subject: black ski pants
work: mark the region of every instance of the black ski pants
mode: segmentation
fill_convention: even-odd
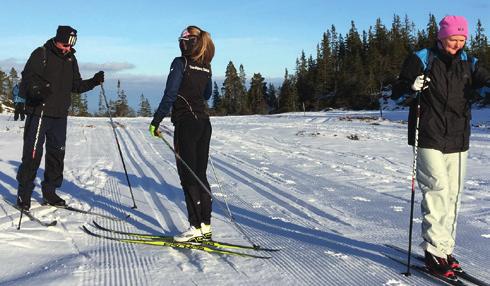
[[[178,121],[175,126],[174,137],[174,147],[177,153],[196,175],[199,179],[206,187],[210,192],[210,187],[207,178],[206,173],[208,161],[210,141],[212,130],[209,119],[199,119],[191,118],[184,118]],[[212,199],[210,194],[202,186],[184,164],[176,158],[178,171],[185,197],[188,214],[188,219],[190,224],[197,228],[201,228],[201,223],[210,224],[212,208]]]
[[[42,192],[44,197],[47,193],[52,193],[61,186],[63,179],[63,175],[67,122],[67,117],[59,118],[43,117],[41,121],[39,116],[30,114],[26,118],[24,133],[24,141],[22,158],[22,162],[18,170],[17,176],[18,186],[18,195],[24,198],[30,198],[34,188],[34,183],[43,153],[43,146],[46,141],[46,149],[44,179],[42,182]],[[33,159],[33,152],[38,125],[41,124],[35,156]]]

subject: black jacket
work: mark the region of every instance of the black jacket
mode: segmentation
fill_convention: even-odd
[[[76,58],[74,54],[76,50],[72,49],[67,55],[63,55],[55,46],[53,39],[49,39],[44,45],[45,50],[41,47],[34,50],[28,60],[22,73],[22,79],[27,85],[31,85],[37,76],[50,83],[51,93],[45,102],[44,113],[45,116],[59,118],[68,116],[68,110],[71,104],[71,93],[82,93],[92,89],[98,84],[91,79],[87,80],[82,80]],[[29,98],[27,98],[26,112],[30,114],[35,114],[40,115],[41,109],[39,105],[29,104]],[[46,60],[46,64],[43,64],[44,60]]]
[[[173,60],[167,80],[166,86],[163,97],[154,115],[152,124],[157,126],[172,109],[172,117],[171,119],[174,124],[181,119],[185,117],[191,117],[197,119],[209,119],[205,101],[210,98],[212,90],[212,75],[210,66],[201,65],[192,61],[190,58],[182,56],[183,57],[177,57]]]
[[[428,88],[421,92],[420,99],[420,115],[418,147],[435,149],[445,153],[463,152],[469,149],[469,140],[471,129],[470,125],[471,115],[471,103],[476,89],[490,84],[490,74],[477,63],[472,65],[471,58],[464,60],[460,56],[461,51],[453,57],[435,46],[430,50],[433,56],[427,75],[430,80]],[[398,80],[393,87],[392,99],[396,99],[403,95],[413,93],[411,86],[417,76],[424,73],[423,62],[416,54],[412,54],[405,60]],[[415,139],[416,117],[417,100],[413,100],[410,105],[408,124],[408,143],[414,146]]]

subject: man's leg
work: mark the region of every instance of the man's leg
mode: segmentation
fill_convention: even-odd
[[[45,165],[44,180],[42,183],[42,191],[44,200],[49,204],[54,205],[65,205],[65,201],[58,196],[55,192],[57,188],[61,187],[63,179],[63,175],[65,151],[67,118],[58,118],[54,119],[51,119],[52,123],[46,134],[46,150]]]
[[[35,115],[28,115],[25,123],[24,134],[24,139],[22,161],[19,167],[17,175],[18,187],[18,193],[17,204],[26,209],[30,209],[30,202],[34,186],[34,182],[40,163],[43,153],[43,148],[45,137],[46,124],[39,122],[40,117]],[[39,123],[41,127],[35,155],[33,159],[33,152],[36,135]]]

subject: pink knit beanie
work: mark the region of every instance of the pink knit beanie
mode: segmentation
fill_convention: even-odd
[[[439,26],[438,39],[441,40],[454,35],[463,35],[467,40],[468,36],[468,24],[466,19],[462,16],[446,16],[440,21]]]

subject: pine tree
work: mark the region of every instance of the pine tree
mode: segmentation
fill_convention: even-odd
[[[263,78],[260,73],[255,73],[251,80],[251,84],[249,92],[249,102],[250,110],[252,114],[267,114],[267,105],[265,99],[265,83]]]
[[[88,117],[93,116],[89,113],[88,108],[88,104],[87,95],[82,93],[80,102],[81,101],[79,113],[79,116]]]
[[[103,96],[102,91],[100,91],[99,94],[99,100],[98,107],[97,116],[102,117],[107,117],[108,115],[108,114],[105,102]]]
[[[131,110],[128,104],[127,97],[125,91],[121,88],[121,84],[119,80],[118,79],[117,88],[117,95],[118,97],[115,103],[115,109],[114,116],[117,117],[127,117],[131,116]]]
[[[214,85],[212,97],[212,109],[215,115],[222,115],[222,100],[217,83],[215,80]]]
[[[438,27],[436,19],[434,15],[433,14],[429,14],[429,21],[427,25],[427,29],[422,31],[419,31],[418,34],[416,48],[418,50],[420,49],[434,46],[437,40]]]
[[[278,101],[278,109],[280,113],[287,112],[297,111],[297,102],[295,88],[294,80],[289,74],[287,69],[286,69],[283,83],[280,89]]]
[[[246,75],[243,64],[240,64],[239,69],[239,76],[241,87],[239,93],[239,106],[240,104],[239,114],[243,115],[250,114],[250,107],[248,103],[249,102],[246,87]]]
[[[266,102],[268,106],[268,113],[274,113],[277,111],[278,107],[277,95],[277,91],[275,87],[272,83],[269,83],[266,94]]]
[[[303,105],[312,95],[312,88],[309,81],[308,74],[308,65],[304,51],[302,51],[300,58],[296,60],[296,80],[297,78],[296,84],[297,94],[300,101]]]
[[[225,79],[223,83],[222,95],[223,101],[223,110],[226,115],[234,115],[245,114],[246,110],[245,101],[246,100],[244,91],[244,87],[241,80],[238,75],[236,69],[231,60],[227,67],[225,74]]]
[[[152,115],[152,110],[149,102],[147,98],[142,94],[141,93],[140,100],[139,109],[137,115],[141,117],[151,117]]]
[[[327,30],[324,34],[320,45],[317,49],[317,80],[315,84],[315,93],[318,98],[324,98],[326,95],[334,90],[334,77],[333,79],[334,69],[332,51],[331,40],[332,36],[330,30]]]
[[[81,103],[81,95],[77,93],[71,93],[71,104],[69,110],[69,115],[72,116],[79,116]]]
[[[6,73],[4,72],[0,69],[0,103],[5,102],[6,102],[8,98],[7,97],[8,93],[7,86],[9,79]]]
[[[342,88],[336,96],[336,104],[342,106],[353,108],[359,108],[359,106],[363,104],[365,95],[364,83],[366,82],[364,74],[364,69],[362,59],[362,42],[355,26],[354,21],[351,21],[351,27],[347,35],[345,42],[345,55],[343,59],[344,68],[342,73]]]
[[[490,54],[488,54],[489,48],[488,43],[488,39],[484,32],[485,30],[483,27],[480,19],[478,19],[477,24],[475,35],[474,37],[472,36],[470,41],[470,45],[471,49],[473,55],[478,58],[479,62],[484,66],[487,67],[490,59]]]
[[[488,44],[488,39],[484,32],[485,31],[479,18],[477,24],[477,25],[475,34],[474,38],[472,35],[470,42],[471,51],[472,55],[476,57],[481,65],[485,67],[490,67],[490,47]],[[483,105],[487,105],[490,104],[490,94],[487,93],[486,97],[482,102]],[[477,92],[482,92],[481,90]]]

